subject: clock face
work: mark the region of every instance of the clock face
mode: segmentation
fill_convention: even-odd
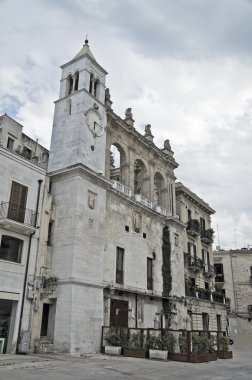
[[[86,116],[87,124],[92,133],[93,133],[94,137],[98,137],[102,135],[104,131],[104,127],[102,121],[102,119],[100,115],[96,110],[91,108],[86,112]]]

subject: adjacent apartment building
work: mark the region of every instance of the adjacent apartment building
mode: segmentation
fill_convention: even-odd
[[[23,326],[23,345],[27,344],[31,350],[52,350],[71,353],[94,352],[100,351],[102,326],[184,329],[213,330],[226,330],[226,316],[225,297],[215,291],[215,278],[213,270],[211,216],[214,211],[211,207],[181,183],[176,183],[175,170],[178,166],[168,139],[161,149],[154,144],[151,126],[146,124],[144,136],[136,130],[131,108],[126,109],[124,119],[113,112],[111,98],[105,82],[107,71],[96,61],[86,40],[85,45],[73,59],[61,66],[62,72],[59,95],[55,105],[51,144],[47,175],[39,165],[20,157],[26,164],[43,171],[44,194],[41,209],[40,230],[34,225],[35,233],[31,239],[38,245],[33,255],[37,265],[31,263],[29,267],[33,277],[26,282],[25,290],[30,289],[29,312],[26,316],[28,321]],[[20,283],[14,288],[16,306],[22,294],[26,256],[22,256]],[[0,258],[0,267],[14,264]],[[8,186],[4,185],[5,190],[4,201],[9,199]],[[1,149],[11,155],[17,155],[5,146]],[[32,175],[34,192],[37,177]],[[21,311],[16,311],[17,321]],[[17,326],[13,338],[17,337]],[[24,178],[20,183],[26,186]],[[3,230],[6,234],[6,224]]]
[[[22,132],[23,126],[5,114],[0,117],[0,245],[0,353],[15,352],[22,326],[22,331],[30,331],[30,307],[33,294],[29,294],[29,284],[34,278],[34,272],[37,261],[40,232],[41,212],[49,152],[36,141],[32,140]],[[25,340],[30,340],[28,335]]]
[[[251,323],[252,315],[252,250],[244,248],[243,249],[227,250],[219,250],[214,252],[213,256],[216,275],[215,281],[216,283],[216,288],[225,295],[227,302],[227,308],[228,314],[230,335],[236,344],[241,345],[245,349],[249,345],[251,349],[252,335],[252,327]]]

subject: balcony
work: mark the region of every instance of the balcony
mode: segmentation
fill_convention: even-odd
[[[203,263],[201,259],[190,255],[191,254],[185,253],[184,254],[184,266],[188,268],[193,270],[198,271],[203,269]]]
[[[152,208],[152,202],[140,194],[135,194],[135,200],[140,203],[144,205],[149,208]]]
[[[32,210],[27,209],[15,204],[8,202],[0,202],[0,225],[2,228],[26,235],[30,235],[31,233],[35,232],[37,228],[36,228],[35,224],[36,220],[36,212]]]
[[[185,288],[185,295],[189,297],[195,298],[212,302],[220,303],[224,304],[225,303],[225,299],[222,293],[218,292],[214,292],[212,293],[209,289],[199,288],[198,288],[194,286],[190,286],[186,285]]]
[[[215,276],[215,269],[213,265],[207,264],[203,264],[203,269],[204,275],[211,277],[212,275],[212,277]]]
[[[113,181],[112,183],[112,187],[118,191],[122,193],[127,196],[131,196],[131,190],[119,182],[117,181]]]
[[[187,229],[187,233],[192,236],[195,237],[199,236],[200,234],[200,225],[199,220],[195,219],[190,219],[188,222],[186,229]]]
[[[164,208],[160,206],[156,206],[155,208],[157,212],[161,214],[166,217],[171,216],[171,212]]]
[[[214,230],[211,228],[208,229],[203,231],[201,231],[201,241],[206,244],[210,244],[214,242],[213,241]]]

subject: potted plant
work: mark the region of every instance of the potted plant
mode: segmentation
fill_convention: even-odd
[[[149,354],[150,359],[154,359],[167,360],[168,356],[168,352],[169,350],[173,351],[176,340],[174,336],[170,334],[168,335],[162,335],[160,334],[156,336],[150,336],[148,340]]]
[[[209,350],[209,346],[208,337],[204,335],[193,335],[192,338],[192,352],[190,355],[189,361],[194,363],[198,363],[205,362],[209,361],[209,355],[208,357]]]
[[[126,346],[124,349],[124,356],[129,356],[133,357],[146,358],[147,354],[146,345],[146,336],[140,332],[135,332],[137,333],[130,333],[130,334],[127,341]]]
[[[219,348],[217,354],[218,358],[223,359],[229,359],[233,358],[233,354],[232,351],[229,350],[229,337],[227,336],[223,336],[219,338]]]
[[[177,352],[176,350],[174,353],[174,348],[168,352],[168,357],[170,360],[186,362],[188,361],[188,343],[187,338],[188,340],[188,336],[187,332],[183,332],[179,335],[178,340]]]
[[[208,357],[210,361],[218,360],[217,359],[217,352],[215,350],[215,345],[216,343],[215,338],[214,336],[210,336],[208,339]]]
[[[105,352],[106,354],[117,355],[121,355],[121,351],[122,341],[121,337],[116,333],[111,333],[113,334],[109,334],[106,338],[106,342],[109,343],[105,345]]]

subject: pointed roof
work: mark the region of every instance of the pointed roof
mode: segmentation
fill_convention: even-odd
[[[96,61],[96,60],[90,49],[88,44],[88,40],[86,38],[85,43],[82,48],[79,52],[73,59],[79,58],[80,57],[84,55],[87,55],[95,61]]]
[[[88,44],[88,40],[86,38],[85,43],[80,51],[74,57],[72,60],[60,66],[61,68],[62,69],[69,65],[70,64],[76,61],[77,61],[83,57],[87,56],[88,57],[105,73],[106,76],[107,72],[106,70],[105,70],[99,65],[91,51]]]

